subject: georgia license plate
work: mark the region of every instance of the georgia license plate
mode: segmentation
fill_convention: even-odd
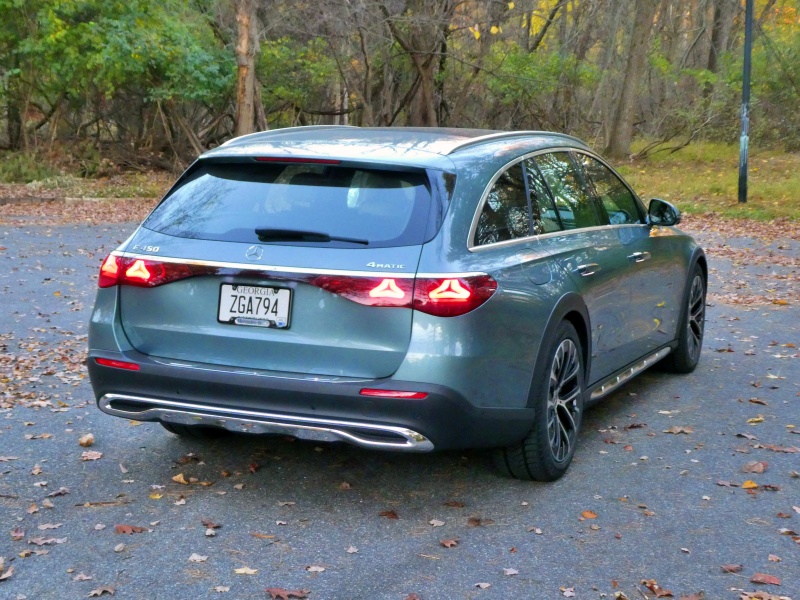
[[[290,319],[291,289],[263,286],[222,284],[220,291],[220,300],[218,314],[218,321],[223,323],[274,328],[288,328]]]

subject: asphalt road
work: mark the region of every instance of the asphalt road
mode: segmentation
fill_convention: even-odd
[[[485,453],[475,451],[409,455],[370,452],[343,445],[324,445],[251,437],[233,437],[213,442],[185,441],[158,427],[109,417],[97,411],[82,363],[97,270],[104,255],[131,232],[133,225],[38,227],[0,224],[0,551],[7,579],[0,578],[0,599],[81,599],[110,587],[120,599],[270,598],[265,589],[308,590],[308,599],[403,599],[531,598],[655,598],[642,580],[653,580],[679,597],[739,600],[741,593],[759,591],[800,600],[800,540],[779,530],[800,530],[800,470],[800,329],[798,304],[735,305],[717,301],[709,308],[705,349],[697,372],[682,377],[649,370],[588,413],[576,458],[566,477],[552,485],[518,482],[496,476]],[[797,286],[800,243],[778,240],[772,248],[787,260],[736,264],[722,252],[712,256],[711,292],[716,299],[736,290]],[[735,247],[763,251],[763,242],[745,239],[729,241]],[[780,579],[780,585],[751,583],[756,572]],[[741,471],[749,461],[767,462],[763,474]],[[88,432],[96,439],[90,448],[81,447],[77,440]],[[141,532],[117,533],[116,525],[136,526]],[[103,453],[93,461],[80,459],[86,450]],[[723,564],[742,565],[739,573],[724,573]],[[441,540],[458,540],[454,548],[443,547]],[[748,479],[759,487],[749,490],[740,487]],[[675,427],[690,433],[665,433]]]

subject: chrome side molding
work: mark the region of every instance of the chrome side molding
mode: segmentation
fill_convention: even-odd
[[[595,401],[600,399],[607,395],[642,371],[648,368],[669,354],[671,350],[668,346],[648,356],[641,361],[628,368],[622,372],[605,380],[599,385],[594,388],[590,396],[590,401]]]
[[[120,394],[105,394],[98,402],[98,406],[104,413],[124,418],[145,421],[164,421],[179,424],[218,427],[234,432],[287,435],[300,439],[316,441],[343,441],[366,448],[414,452],[428,452],[434,449],[433,443],[421,434],[405,428],[385,425],[380,425],[351,421],[319,419],[200,404],[192,404],[167,400]]]

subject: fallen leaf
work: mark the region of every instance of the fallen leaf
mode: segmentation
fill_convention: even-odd
[[[388,519],[399,519],[398,515],[394,509],[390,509],[392,510],[383,511],[379,513],[379,515]]]
[[[718,486],[729,487],[739,487],[739,483],[735,483],[725,480],[720,480],[716,482]]]
[[[781,558],[776,555],[772,554],[769,554],[768,556],[768,560],[771,562],[781,562]]]
[[[504,575],[507,576],[511,576],[518,575],[519,571],[515,569],[511,568],[503,568]]]
[[[641,584],[648,588],[651,591],[656,594],[656,598],[669,597],[673,597],[672,592],[659,586],[656,580],[650,579],[652,580],[642,580]]]
[[[36,476],[40,475],[43,471],[40,465],[36,464],[32,470],[30,475],[34,475]]]
[[[235,573],[241,575],[253,575],[257,573],[258,571],[257,569],[253,569],[248,567],[244,567],[235,569],[234,570]]]
[[[135,533],[140,533],[146,531],[144,527],[128,525],[115,525],[115,532],[118,534],[127,534],[129,535]]]
[[[483,582],[478,583],[474,584],[474,587],[477,587],[481,589],[486,589],[492,586],[491,585],[490,583]]]
[[[689,426],[673,426],[668,429],[663,431],[664,433],[675,434],[690,434],[694,432],[693,428]]]
[[[80,446],[84,447],[88,447],[93,445],[95,440],[93,434],[87,433],[79,438],[78,442]]]
[[[781,586],[781,580],[777,577],[771,575],[760,573],[755,573],[750,580],[753,583],[771,584]]]
[[[320,573],[325,571],[326,570],[324,567],[316,565],[311,565],[306,567],[306,571],[313,573]]]
[[[764,422],[764,417],[761,415],[758,416],[753,418],[747,419],[747,423],[754,424],[756,424]]]
[[[405,599],[406,600],[422,600],[420,596],[418,594],[414,593],[410,593]]]
[[[570,598],[575,597],[575,594],[574,587],[560,587],[559,589],[564,597],[568,597]]]
[[[343,482],[339,484],[338,488],[342,490],[346,490],[351,489],[351,484],[347,482]]]
[[[92,461],[100,459],[103,455],[103,452],[93,451],[84,451],[81,455],[81,461]]]
[[[47,498],[53,497],[62,496],[69,494],[69,489],[65,487],[60,487],[59,489],[47,495]],[[47,501],[43,501],[43,505],[48,508],[52,508],[52,503],[48,507]]]
[[[93,577],[82,572],[72,578],[73,581],[86,581],[91,580],[94,578]]]
[[[27,514],[33,514],[39,512],[39,510],[38,506],[34,503],[29,506],[29,507],[26,511]]]
[[[446,522],[435,519],[429,520],[429,524],[433,526],[434,527],[440,527],[445,525],[445,523]]]
[[[357,553],[358,553],[358,548],[354,546],[351,546],[346,549],[346,552],[350,554]]]
[[[443,503],[444,505],[445,506],[453,508],[461,508],[465,507],[465,503],[458,501],[448,501]]]
[[[307,598],[310,590],[288,590],[281,588],[266,588],[266,593],[270,594],[271,600],[291,600],[292,598],[301,599]]]
[[[278,505],[283,507],[284,506],[292,506],[296,504],[295,502],[291,501],[278,501]]]
[[[448,548],[452,548],[456,547],[459,543],[459,541],[456,537],[452,539],[448,539],[440,540],[440,543],[443,547]]]
[[[754,404],[755,404],[767,406],[769,404],[765,401],[757,398],[751,398],[747,401]]]
[[[586,510],[581,513],[581,516],[585,519],[594,519],[598,518],[598,515],[594,512],[590,510]]]
[[[705,596],[704,592],[700,592],[687,595],[681,595],[678,600],[704,600]]]
[[[55,529],[59,528],[64,524],[62,523],[58,523],[56,524],[42,524],[38,526],[39,531],[40,530],[44,530]]]
[[[275,535],[271,535],[254,532],[249,533],[253,537],[260,539],[272,539],[276,537]]]
[[[19,458],[20,457],[12,456],[0,456],[0,462],[8,462],[14,460],[18,460]]]
[[[12,576],[14,572],[14,567],[9,565],[8,569],[3,572],[1,568],[0,571],[0,581],[2,581],[8,579]]]
[[[103,586],[92,591],[87,595],[90,597],[98,597],[104,594],[115,595],[115,588],[108,586]]]
[[[208,556],[206,556],[200,555],[196,553],[192,553],[188,560],[189,562],[198,563],[206,562],[208,558]]]
[[[36,537],[28,540],[28,544],[32,544],[40,546],[42,545],[61,544],[65,543],[67,540],[67,538],[52,538]]]
[[[721,566],[722,571],[728,573],[740,573],[743,569],[743,565],[739,564],[725,564]]]
[[[738,433],[737,432],[736,437],[741,437],[750,440],[757,440],[757,436],[747,433]]]
[[[742,489],[756,489],[758,488],[758,484],[751,480],[747,480],[741,485]]]
[[[171,479],[175,482],[183,485],[187,485],[190,483],[185,478],[182,472],[177,475],[172,477]]]
[[[229,586],[215,586],[212,590],[218,593],[223,593],[231,591]]]
[[[114,552],[118,553],[123,551],[124,550],[126,546],[124,543],[119,543],[121,544],[117,544],[114,548]]]
[[[222,525],[220,524],[214,523],[213,521],[206,519],[202,520],[201,521],[202,525],[207,528],[210,529],[217,529],[222,527]]]
[[[768,467],[768,463],[765,461],[751,461],[742,466],[742,471],[746,473],[751,473],[760,474],[765,472]]]
[[[233,485],[234,489],[241,490],[245,487],[245,484],[243,483],[238,483],[238,484]]]

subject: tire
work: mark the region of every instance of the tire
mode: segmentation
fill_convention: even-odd
[[[585,392],[583,355],[579,336],[571,323],[564,321],[559,325],[545,354],[545,369],[541,378],[533,383],[535,416],[532,430],[518,443],[497,451],[497,466],[501,472],[516,479],[538,481],[555,481],[565,473],[573,457],[581,426]]]
[[[665,369],[671,372],[685,374],[694,371],[699,361],[701,353],[704,333],[706,284],[702,268],[696,264],[693,269],[692,276],[685,297],[685,303],[677,334],[678,344],[675,350],[662,361]]]
[[[184,425],[167,422],[160,422],[160,425],[167,431],[181,437],[203,440],[212,440],[227,436],[229,432],[224,429],[213,427]]]

